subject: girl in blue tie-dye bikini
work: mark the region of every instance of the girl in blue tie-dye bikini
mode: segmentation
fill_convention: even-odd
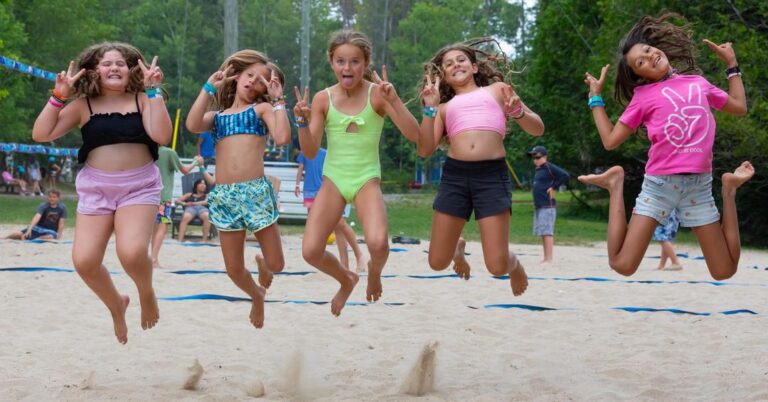
[[[263,158],[267,134],[272,135],[277,145],[286,145],[290,140],[290,131],[281,82],[273,71],[268,68],[268,59],[261,53],[251,50],[241,50],[228,57],[217,71],[205,83],[187,118],[186,125],[189,130],[196,133],[211,131],[215,144],[217,158],[216,173],[216,186],[209,195],[210,220],[220,232],[221,246],[227,273],[234,283],[251,297],[253,301],[250,317],[251,323],[258,328],[263,326],[265,289],[272,283],[272,273],[283,270],[284,260],[277,222],[278,215],[276,202],[271,184],[265,177]],[[260,286],[254,281],[245,266],[244,245],[246,230],[254,232],[264,253],[263,258],[258,258]],[[261,101],[266,94],[273,104]]]

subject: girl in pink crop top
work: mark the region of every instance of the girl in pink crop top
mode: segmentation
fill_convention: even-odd
[[[495,132],[500,135],[502,139],[505,137],[507,129],[506,124],[506,117],[502,108],[492,94],[490,88],[486,87],[482,87],[473,91],[459,95],[455,95],[445,106],[445,125],[448,138],[450,139],[460,133],[471,131],[490,131]]]
[[[536,113],[524,105],[511,86],[503,82],[503,77],[486,53],[473,45],[458,44],[448,46],[440,50],[427,65],[421,95],[425,108],[417,143],[419,155],[425,158],[431,155],[446,132],[449,140],[448,157],[443,167],[441,182],[433,207],[434,211],[431,241],[429,251],[429,265],[436,270],[445,269],[453,259],[455,272],[461,277],[469,280],[470,267],[464,256],[465,241],[460,237],[464,225],[474,213],[482,234],[485,265],[492,274],[498,276],[509,275],[513,295],[518,296],[525,291],[528,283],[526,273],[517,258],[508,248],[511,196],[511,181],[505,161],[505,150],[503,140],[507,131],[506,123],[509,117],[524,131],[535,136],[543,135],[544,124]],[[435,68],[440,74],[433,75]]]

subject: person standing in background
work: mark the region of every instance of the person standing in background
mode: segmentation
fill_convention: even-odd
[[[533,235],[542,237],[543,249],[544,253],[541,264],[550,264],[553,260],[554,236],[554,229],[556,217],[556,205],[555,194],[558,188],[567,183],[570,177],[569,173],[556,165],[548,161],[548,152],[544,146],[534,146],[528,153],[536,167],[534,176],[532,189],[534,205]]]

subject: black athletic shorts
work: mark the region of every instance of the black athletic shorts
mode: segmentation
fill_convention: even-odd
[[[504,159],[477,161],[463,161],[447,158],[443,167],[441,180],[437,195],[433,204],[433,209],[446,214],[462,218],[468,221],[474,210],[476,220],[495,215],[505,211],[511,213],[511,178]]]

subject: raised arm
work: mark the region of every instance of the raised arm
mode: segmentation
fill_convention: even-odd
[[[593,116],[603,145],[606,150],[612,150],[616,148],[629,138],[634,131],[633,129],[620,122],[614,126],[607,114],[604,105],[591,106]],[[589,100],[596,96],[601,97],[602,90],[604,85],[607,72],[610,65],[605,65],[601,70],[600,78],[596,79],[590,72],[585,73],[585,78],[584,82],[589,86]]]
[[[48,101],[38,116],[34,123],[32,131],[32,139],[37,142],[49,142],[61,137],[79,124],[81,117],[80,109],[83,105],[84,101],[79,99],[65,106],[61,101],[65,101],[74,93],[73,86],[87,70],[83,69],[74,74],[74,61],[71,61],[66,72],[62,71],[56,77],[54,91],[54,96],[50,97]]]
[[[276,146],[283,146],[289,144],[291,134],[290,123],[288,119],[287,111],[283,95],[283,88],[273,69],[269,81],[260,75],[258,77],[262,83],[266,86],[270,99],[282,99],[274,103],[270,108],[269,104],[264,103],[257,105],[257,110],[265,123],[269,133],[274,138]]]
[[[731,42],[727,42],[723,44],[718,45],[706,39],[703,40],[707,45],[719,58],[725,62],[728,69],[728,82],[729,86],[728,93],[729,95],[728,100],[721,110],[727,113],[738,116],[742,116],[746,115],[748,111],[745,90],[740,70],[738,68],[738,63]]]
[[[429,157],[436,149],[444,130],[443,120],[439,109],[440,95],[439,91],[440,83],[440,76],[437,77],[433,83],[431,75],[427,74],[425,85],[420,94],[424,104],[424,109],[421,124],[419,128],[419,136],[417,142],[417,152],[420,157],[425,158]]]
[[[195,101],[189,111],[187,117],[185,124],[186,128],[191,132],[196,133],[201,133],[212,129],[215,112],[211,112],[207,111],[209,103],[225,82],[234,79],[234,76],[227,76],[230,71],[230,66],[224,71],[217,71],[212,74],[201,89]]]
[[[497,82],[492,85],[493,89],[500,92],[504,114],[514,120],[517,125],[527,133],[533,136],[540,136],[544,134],[545,127],[543,122],[539,115],[534,112],[524,104],[519,96],[510,85],[502,82]]]
[[[297,87],[294,87],[297,103],[294,108],[294,114],[296,117],[296,124],[298,131],[300,147],[305,157],[312,160],[316,155],[321,145],[322,137],[324,130],[325,112],[327,111],[329,99],[325,91],[318,92],[314,97],[312,102],[313,108],[311,108],[308,102],[309,98],[309,88],[305,88],[303,96]]]
[[[404,136],[413,142],[418,142],[420,132],[418,123],[415,118],[405,106],[396,91],[393,85],[388,80],[388,75],[386,66],[382,66],[382,70],[383,80],[374,70],[374,80],[376,84],[375,91],[375,96],[379,97],[384,100],[384,107],[385,111]]]
[[[147,67],[140,58],[138,63],[143,73],[144,85],[146,89],[146,95],[141,95],[142,102],[144,105],[142,116],[143,122],[145,129],[152,140],[159,144],[163,145],[169,143],[171,139],[173,128],[169,114],[165,104],[165,100],[160,85],[162,83],[163,75],[161,70],[157,65],[157,55],[152,60],[151,66]]]

